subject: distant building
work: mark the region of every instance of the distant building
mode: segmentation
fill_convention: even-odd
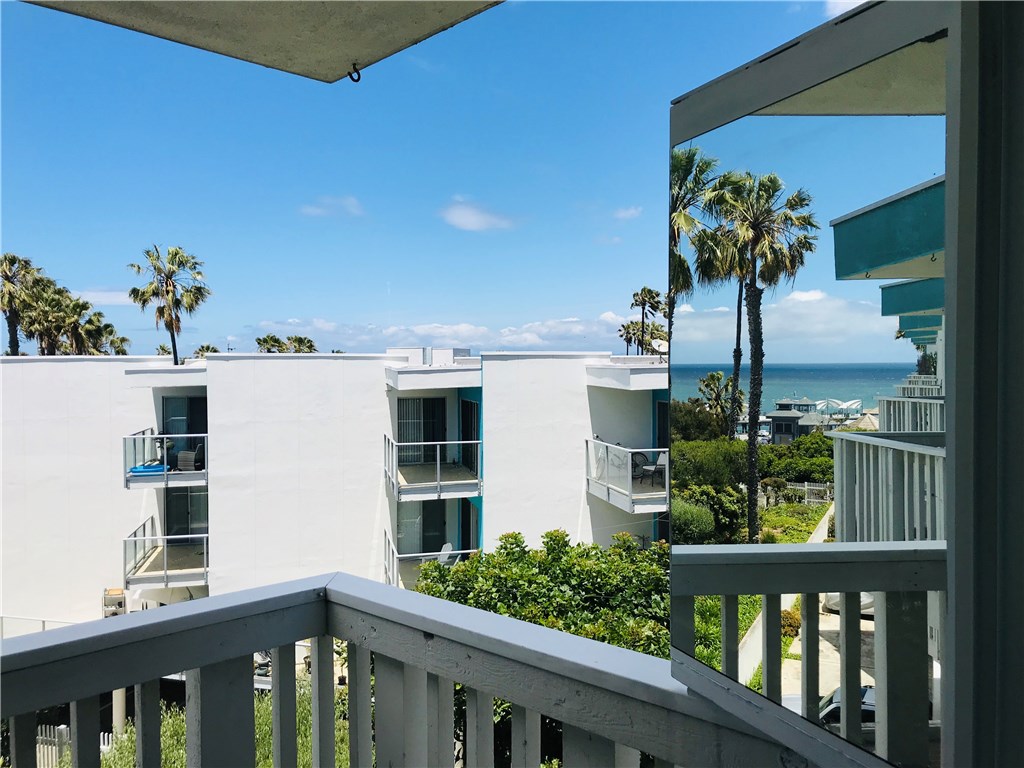
[[[773,444],[788,444],[798,437],[817,431],[827,431],[835,428],[835,423],[829,418],[818,413],[816,402],[805,397],[798,400],[786,398],[776,401],[774,410],[765,414],[770,422],[770,439]]]

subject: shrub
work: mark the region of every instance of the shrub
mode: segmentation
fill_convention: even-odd
[[[778,543],[778,539],[773,531],[768,530],[766,531],[762,531],[760,540],[762,544],[774,544]]]
[[[714,519],[715,540],[722,543],[736,542],[740,533],[743,511],[742,498],[738,492],[730,487],[718,490],[708,485],[700,485],[687,488],[682,495],[682,501],[710,509]]]
[[[672,544],[704,544],[716,541],[716,532],[714,515],[708,507],[685,501],[680,496],[673,496],[671,506]]]
[[[833,442],[821,432],[812,432],[812,433],[798,437],[788,446],[791,455],[810,459],[819,458],[833,459]]]
[[[786,609],[781,611],[781,633],[783,637],[796,638],[801,627],[801,618],[799,612],[792,609]]]
[[[678,489],[698,485],[707,485],[719,489],[734,486],[745,478],[745,443],[737,440],[720,439],[708,441],[675,442],[671,448],[672,466],[672,478]]]
[[[827,530],[827,538],[834,540],[835,538],[835,534],[836,522],[835,515],[834,513],[830,515]]]

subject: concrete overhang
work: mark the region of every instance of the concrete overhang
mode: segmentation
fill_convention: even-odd
[[[279,2],[264,0],[182,2],[174,0],[113,1],[103,0],[29,0],[36,4],[323,82],[335,82],[422,41],[498,4],[495,0],[417,1]]]
[[[945,113],[946,73],[946,34],[957,4],[938,2],[888,2],[867,2],[772,51],[674,100],[670,112],[670,140],[673,147],[735,120],[752,115],[937,115]]]
[[[644,391],[667,390],[669,385],[667,364],[658,362],[645,362],[629,363],[620,362],[609,364],[586,365],[587,385],[590,386],[632,391]]]
[[[481,367],[478,359],[475,365],[464,363],[445,367],[415,366],[395,368],[389,367],[385,369],[386,383],[389,388],[400,391],[470,388],[481,386]]]
[[[920,279],[944,276],[945,216],[945,190],[944,177],[938,177],[846,215],[832,221],[835,250],[836,279]]]
[[[133,388],[157,388],[207,386],[207,370],[205,364],[176,365],[164,365],[159,367],[151,366],[136,368],[128,368],[124,372],[128,379],[128,387]]]
[[[934,333],[941,329],[943,324],[943,315],[939,314],[923,314],[919,315],[899,316],[899,328],[906,336],[925,333]]]
[[[910,280],[881,286],[881,315],[886,316],[925,315],[944,315],[945,291],[944,278],[931,278],[922,280]]]

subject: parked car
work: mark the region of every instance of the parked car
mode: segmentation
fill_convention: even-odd
[[[842,593],[826,593],[822,600],[822,610],[834,613],[839,613],[841,601]],[[862,592],[860,598],[860,612],[862,616],[874,618],[874,598],[873,593]]]
[[[842,706],[841,695],[841,689],[838,688],[822,699],[819,706],[819,719],[822,725],[829,726],[839,726]],[[874,686],[866,685],[860,687],[861,701],[861,722],[866,723],[875,723],[875,691]]]

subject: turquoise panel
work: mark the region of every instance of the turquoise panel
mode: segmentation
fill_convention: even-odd
[[[899,329],[908,335],[923,331],[936,331],[942,328],[943,315],[937,314],[932,314],[930,315],[919,315],[901,316],[899,319]]]
[[[894,265],[944,250],[945,194],[943,181],[923,188],[834,223],[833,227],[836,273],[837,279],[863,278],[883,267]]]
[[[923,333],[921,334],[908,335],[907,337],[914,345],[922,345],[935,344],[937,341],[937,334],[933,333]]]
[[[891,316],[941,312],[944,308],[944,278],[928,278],[930,279],[907,281],[886,285],[881,287],[882,316]]]

